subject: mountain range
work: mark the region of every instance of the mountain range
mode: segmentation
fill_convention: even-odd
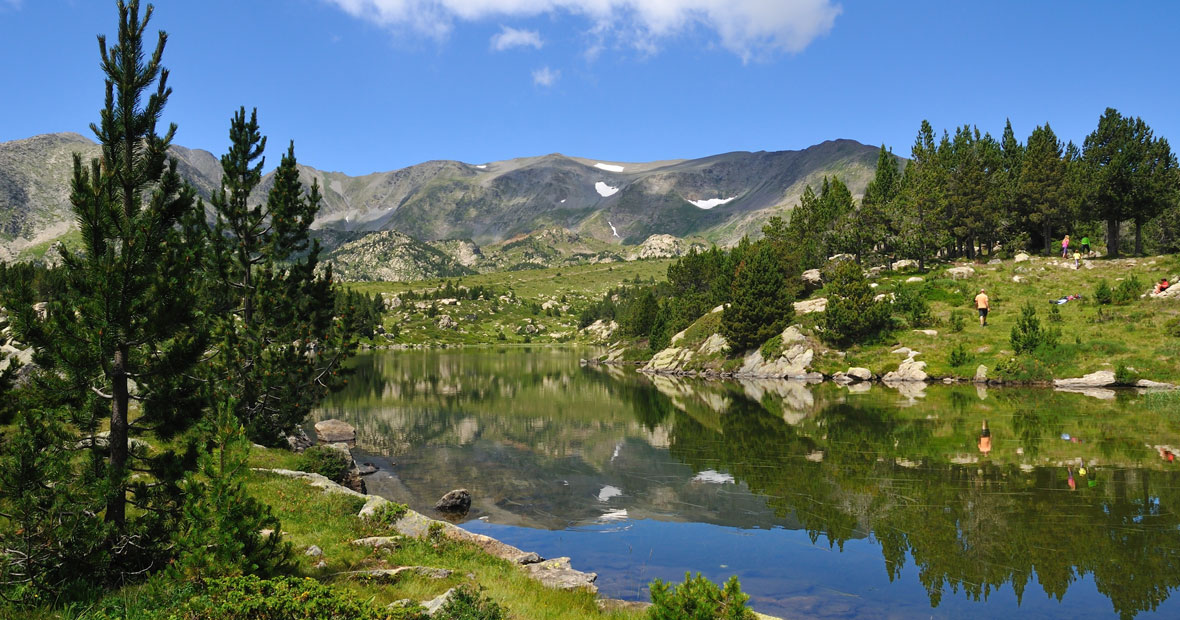
[[[464,240],[478,246],[505,245],[552,230],[565,231],[581,241],[582,253],[600,253],[610,246],[635,246],[654,234],[695,237],[724,246],[759,230],[768,217],[789,211],[808,184],[818,187],[824,176],[838,176],[859,196],[875,170],[877,148],[849,140],[832,140],[798,151],[725,153],[697,159],[634,163],[589,159],[555,154],[475,164],[452,161],[431,161],[398,170],[355,176],[300,166],[304,182],[318,181],[325,201],[314,225],[329,251],[342,244],[361,242],[367,233],[396,231],[447,254],[447,240]],[[37,257],[55,240],[68,239],[74,227],[68,199],[73,152],[87,160],[98,155],[98,145],[77,133],[59,133],[0,143],[0,258]],[[204,150],[171,147],[181,173],[205,199],[221,184],[219,158]],[[385,235],[368,240],[369,247],[384,240],[404,247],[409,242],[400,236]],[[470,267],[453,254],[447,268],[457,273]],[[269,174],[258,189],[260,198],[272,182]]]

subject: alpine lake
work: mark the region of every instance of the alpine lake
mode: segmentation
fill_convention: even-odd
[[[356,461],[373,463],[382,470],[367,478],[368,490],[439,519],[433,503],[450,489],[467,488],[474,500],[460,526],[546,557],[569,556],[578,570],[596,572],[603,596],[644,601],[652,578],[681,582],[688,570],[721,582],[736,574],[756,611],[787,618],[1180,617],[1180,498],[1180,465],[1168,456],[1180,447],[1180,414],[1173,399],[1127,390],[1086,395],[1058,391],[961,385],[908,386],[900,391],[877,383],[844,386],[783,381],[724,381],[645,375],[630,367],[583,365],[590,349],[508,347],[372,352],[357,357],[347,388],[331,396],[314,418],[340,418],[357,427]],[[985,419],[992,444],[980,440]]]

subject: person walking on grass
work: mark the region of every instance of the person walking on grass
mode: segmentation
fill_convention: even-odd
[[[975,303],[979,313],[980,325],[983,326],[987,326],[987,318],[990,308],[990,302],[985,290],[981,288],[978,295],[975,298]]]
[[[1062,258],[1066,258],[1068,254],[1068,250],[1069,246],[1070,238],[1068,234],[1066,234],[1063,239],[1061,243],[1062,253]]]

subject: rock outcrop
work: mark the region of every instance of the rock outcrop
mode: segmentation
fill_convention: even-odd
[[[356,439],[356,432],[354,427],[343,421],[336,419],[327,419],[315,423],[314,427],[316,432],[319,443],[329,444],[330,443],[339,443],[354,444]]]
[[[967,279],[975,276],[976,272],[971,266],[959,266],[958,267],[954,267],[947,270],[947,275],[956,280]]]
[[[817,298],[800,301],[794,303],[794,310],[796,314],[805,314],[817,312],[824,312],[828,301],[827,298]]]
[[[437,501],[434,507],[437,511],[444,512],[462,514],[467,513],[471,505],[471,497],[470,492],[466,489],[457,489],[448,492]]]
[[[1102,370],[1076,378],[1056,379],[1053,383],[1056,388],[1085,388],[1104,387],[1116,385],[1115,372],[1108,370]]]

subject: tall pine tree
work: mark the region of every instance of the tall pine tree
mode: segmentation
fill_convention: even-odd
[[[183,456],[166,449],[146,450],[132,437],[149,432],[157,439],[167,441],[190,427],[201,416],[204,400],[192,372],[205,348],[194,310],[194,244],[184,236],[182,223],[196,216],[194,191],[183,183],[167,153],[177,127],[173,124],[161,135],[156,129],[171,91],[161,60],[167,38],[162,31],[150,56],[142,41],[153,7],[140,14],[138,1],[118,2],[119,26],[116,45],[108,47],[105,37],[98,37],[107,94],[98,125],[90,125],[101,147],[101,155],[86,166],[76,154],[70,198],[81,239],[79,252],[63,251],[58,290],[47,300],[34,299],[32,286],[7,285],[5,304],[13,310],[16,337],[34,348],[39,371],[33,375],[26,407],[44,412],[25,416],[30,426],[22,431],[37,434],[67,433],[89,453],[84,466],[55,481],[56,493],[69,494],[71,485],[82,484],[102,502],[82,512],[107,523],[100,545],[123,571],[142,571],[167,553],[167,531],[179,509],[180,494],[177,482],[195,454],[190,447]],[[43,318],[31,309],[35,301],[48,301]],[[75,460],[56,464],[58,468],[79,466]],[[44,420],[45,411],[68,419]],[[120,569],[102,576],[118,579]],[[98,432],[105,420],[110,431]],[[127,504],[137,507],[130,515]]]
[[[339,314],[330,270],[317,274],[319,246],[308,234],[321,200],[317,182],[306,192],[301,181],[292,143],[273,176],[265,202],[255,202],[251,196],[261,183],[266,139],[259,132],[256,110],[248,118],[243,107],[231,119],[229,151],[222,158],[222,186],[211,198],[216,218],[209,239],[210,297],[214,303],[216,355],[210,364],[217,403],[231,398],[237,403],[235,413],[253,441],[274,445],[301,423],[329,389],[339,384],[339,364],[356,350],[355,322],[368,308],[344,307]]]

